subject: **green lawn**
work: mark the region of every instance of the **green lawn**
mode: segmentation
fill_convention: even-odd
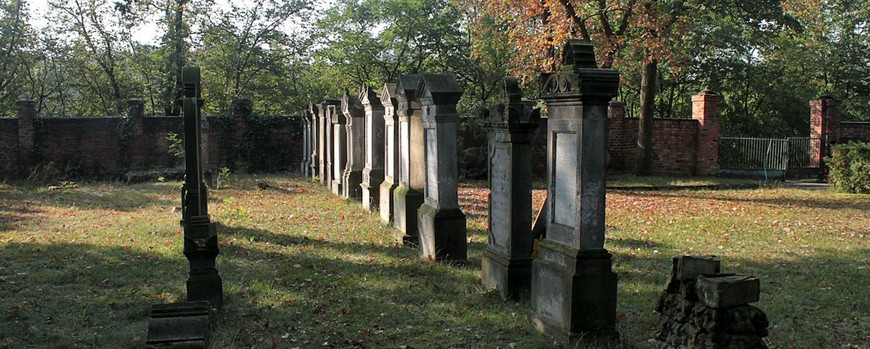
[[[463,185],[460,195],[469,225],[469,263],[445,264],[420,260],[416,251],[391,243],[392,230],[356,204],[343,201],[318,185],[290,176],[232,176],[230,187],[210,192],[212,220],[219,223],[221,254],[218,259],[226,300],[215,339],[219,348],[439,348],[551,348],[553,343],[536,332],[528,319],[529,302],[506,302],[480,285],[480,256],[486,242],[486,188]],[[870,342],[870,251],[867,236],[870,228],[870,197],[786,188],[703,191],[653,191],[614,190],[608,193],[608,248],[614,255],[614,269],[620,275],[618,315],[622,347],[650,347],[656,321],[655,303],[669,273],[671,257],[682,254],[716,254],[723,258],[723,271],[755,275],[762,280],[762,297],[757,306],[766,311],[771,322],[769,344],[777,348],[862,347]],[[128,185],[104,183],[69,185],[54,189],[22,184],[0,184],[0,347],[142,347],[145,340],[149,304],[183,300],[187,265],[181,251],[180,214],[172,211],[179,201],[179,182]],[[265,180],[286,190],[257,190],[256,181]]]

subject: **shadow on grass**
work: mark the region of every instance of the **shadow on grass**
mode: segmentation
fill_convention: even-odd
[[[620,190],[619,192],[630,195],[640,195],[652,197],[673,198],[688,198],[706,200],[745,202],[764,204],[778,206],[790,206],[838,210],[842,209],[863,210],[870,208],[870,196],[863,196],[857,195],[851,198],[835,198],[828,195],[823,197],[819,196],[805,195],[799,198],[795,198],[793,194],[790,198],[744,198],[729,196],[712,196],[708,193],[692,191],[644,191]]]

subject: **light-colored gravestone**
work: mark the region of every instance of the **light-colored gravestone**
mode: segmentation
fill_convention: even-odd
[[[332,119],[328,112],[329,107],[339,105],[341,101],[333,99],[326,99],[320,104],[318,117],[319,119],[319,138],[321,141],[319,145],[320,169],[319,173],[320,177],[320,184],[328,186],[331,186],[333,158],[332,146],[333,132]]]
[[[396,112],[397,103],[396,96],[396,83],[386,83],[383,88],[381,94],[381,103],[384,108],[384,179],[380,187],[380,201],[379,208],[381,220],[391,223],[394,209],[394,203],[393,192],[397,188],[399,177],[398,170],[399,148],[398,144],[399,136],[399,128],[398,115]]]
[[[490,185],[489,208],[488,243],[483,255],[482,264],[482,282],[487,287],[497,289],[503,298],[517,299],[529,295],[531,284],[531,270],[534,240],[536,236],[532,230],[532,139],[539,124],[539,114],[537,110],[532,112],[522,100],[522,93],[516,79],[508,78],[503,81],[501,102],[491,110],[490,118],[485,121],[489,132],[489,181]]]
[[[607,147],[607,127],[608,103],[617,93],[619,77],[615,70],[597,68],[591,42],[570,39],[563,51],[563,67],[555,73],[541,75],[541,96],[547,104],[549,116],[547,133],[548,143],[548,212],[546,237],[540,244],[537,258],[532,262],[532,318],[538,330],[563,343],[569,343],[581,337],[606,341],[619,337],[615,327],[616,315],[617,275],[611,270],[612,256],[604,247],[605,235],[605,178]]]
[[[340,109],[342,105],[331,105],[327,106],[327,116],[329,116],[332,123],[332,142],[331,149],[332,153],[331,160],[332,171],[330,185],[331,191],[336,195],[341,195],[343,175],[347,160],[347,145],[346,118]]]
[[[360,200],[362,195],[361,191],[362,173],[365,166],[365,110],[357,97],[351,95],[346,88],[341,105],[343,115],[345,116],[346,124],[345,130],[346,134],[346,156],[347,160],[342,177],[341,196],[347,199]]]
[[[457,135],[457,123],[459,118],[456,108],[456,104],[462,95],[463,91],[452,74],[423,74],[416,93],[422,108],[422,118],[424,142],[424,158],[425,170],[424,203],[418,211],[420,242],[421,251],[424,258],[439,260],[465,260],[467,256],[466,217],[459,207],[458,202]]]
[[[396,240],[403,243],[416,243],[418,239],[418,221],[417,212],[424,199],[424,185],[425,178],[422,112],[416,93],[421,76],[416,74],[400,75],[396,87],[397,110],[399,125],[399,157],[398,161],[399,180],[397,188],[393,192],[394,204],[393,225],[400,233]]]
[[[359,99],[362,104],[365,111],[365,166],[363,170],[363,178],[360,186],[362,190],[362,202],[363,206],[367,211],[371,212],[377,209],[380,202],[380,186],[384,179],[384,150],[385,146],[384,127],[384,108],[380,99],[380,96],[375,90],[368,86],[364,86],[361,90]]]
[[[309,171],[308,173],[310,178],[314,178],[319,175],[320,164],[319,166],[320,159],[318,154],[321,141],[320,134],[319,109],[317,105],[313,103],[309,103],[308,114],[310,130],[310,142]]]
[[[310,160],[311,129],[311,125],[309,119],[308,111],[307,110],[302,114],[303,128],[302,142],[303,148],[303,157],[302,161],[300,165],[300,172],[303,177],[308,177],[309,172]]]

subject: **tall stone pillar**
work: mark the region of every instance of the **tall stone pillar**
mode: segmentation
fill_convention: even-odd
[[[327,106],[327,116],[330,117],[332,125],[332,140],[331,149],[332,153],[331,160],[332,171],[330,184],[332,193],[338,196],[342,194],[342,184],[344,170],[347,162],[347,136],[346,127],[347,119],[341,111],[340,105],[331,105]]]
[[[419,101],[415,95],[421,76],[416,74],[399,75],[396,90],[396,97],[398,104],[397,110],[399,125],[399,169],[399,179],[398,186],[393,193],[394,202],[393,225],[400,233],[396,240],[403,243],[416,243],[418,239],[418,226],[417,211],[423,203],[425,174],[424,161],[423,129],[421,116],[422,112]]]
[[[611,270],[612,256],[604,247],[605,235],[605,176],[607,145],[607,128],[608,102],[617,94],[619,77],[615,70],[597,68],[592,44],[586,41],[570,40],[563,50],[563,67],[555,73],[541,74],[541,95],[548,107],[548,213],[546,238],[540,242],[537,258],[533,261],[531,302],[533,309],[533,320],[538,330],[563,343],[569,343],[581,337],[609,340],[618,336],[615,325],[616,313],[617,275]]]
[[[488,243],[482,258],[482,279],[484,286],[497,289],[504,299],[518,299],[529,295],[531,288],[531,277],[532,255],[535,235],[532,231],[532,139],[539,124],[539,113],[528,110],[522,100],[522,92],[516,79],[508,78],[503,81],[501,103],[494,107],[485,125],[489,130],[489,182],[490,186],[488,222]]]
[[[317,105],[312,102],[309,103],[308,114],[309,122],[310,140],[309,171],[309,177],[312,179],[319,175],[320,165],[321,160],[319,154],[320,143],[322,142],[320,128],[319,109]]]
[[[302,131],[303,129],[302,139],[303,147],[302,156],[302,160],[300,164],[300,174],[304,177],[308,177],[310,164],[311,125],[310,126],[308,110],[306,110],[301,116],[303,124]]]
[[[35,150],[35,135],[34,120],[36,112],[36,102],[23,94],[16,102],[17,108],[18,136],[18,154],[19,164],[18,168],[26,177],[27,171],[29,171],[33,161],[33,157]]]
[[[334,106],[340,104],[340,100],[330,99],[325,99],[320,105],[319,111],[320,127],[320,136],[321,142],[319,151],[319,155],[321,159],[320,166],[320,183],[328,187],[331,186],[333,170],[333,126],[330,110],[335,110]]]
[[[819,178],[823,181],[826,176],[824,161],[824,157],[831,155],[831,145],[839,143],[839,130],[842,106],[842,102],[828,95],[824,95],[810,101],[811,113],[810,119],[811,157],[811,166],[817,166],[821,169]]]
[[[361,200],[362,194],[362,189],[360,185],[362,182],[362,173],[365,166],[365,111],[357,96],[352,96],[346,88],[341,105],[342,111],[346,121],[346,162],[342,177],[341,196],[347,199],[357,200]]]
[[[400,156],[398,143],[399,139],[399,128],[398,115],[396,112],[397,103],[396,96],[396,83],[386,83],[383,88],[381,95],[381,103],[384,108],[384,179],[380,187],[380,195],[379,209],[381,219],[385,222],[393,222],[394,202],[393,192],[397,188],[399,179],[398,163]]]
[[[223,299],[222,280],[216,267],[216,258],[219,253],[218,238],[215,225],[209,221],[207,190],[203,181],[200,142],[201,138],[201,102],[200,71],[198,67],[184,67],[183,72],[184,97],[183,102],[185,164],[185,178],[182,190],[182,223],[184,230],[184,253],[189,262],[190,271],[187,283],[188,301],[207,300],[214,308],[221,308]]]
[[[360,94],[360,100],[365,111],[365,164],[361,186],[363,207],[370,212],[377,210],[380,203],[380,187],[384,179],[384,159],[385,139],[384,134],[385,116],[385,109],[377,92],[369,86],[364,86]]]
[[[693,109],[693,118],[700,122],[700,127],[698,135],[698,145],[696,157],[696,162],[695,175],[705,175],[714,176],[718,174],[719,137],[720,131],[720,114],[724,97],[708,88],[706,88],[698,94],[692,97]]]
[[[418,212],[420,243],[421,251],[424,258],[439,260],[465,260],[467,256],[467,240],[466,217],[458,206],[457,125],[459,117],[455,107],[463,92],[453,74],[424,74],[415,93],[422,107],[425,176],[424,201]]]

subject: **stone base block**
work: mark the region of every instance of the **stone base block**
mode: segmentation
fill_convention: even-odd
[[[531,301],[533,310],[532,319],[538,330],[564,344],[570,344],[581,338],[585,341],[610,342],[618,338],[615,324],[616,320],[617,276],[611,269],[611,254],[604,249],[586,250],[577,250],[546,240],[541,241],[538,257],[532,262],[532,282]]]
[[[424,203],[419,209],[418,214],[421,252],[423,258],[439,260],[467,260],[467,237],[466,218],[459,208],[445,209],[439,209]]]
[[[487,249],[483,251],[482,266],[482,282],[485,287],[497,289],[504,300],[508,299],[517,300],[529,297],[531,290],[531,280],[532,258],[524,259],[513,259],[498,252]]]
[[[418,231],[418,218],[417,211],[423,205],[424,199],[424,193],[420,190],[411,189],[404,186],[398,186],[393,193],[394,208],[393,217],[393,226],[401,232],[396,236],[396,240],[404,244],[416,244],[419,240]]]
[[[223,303],[222,280],[216,269],[208,269],[199,271],[191,271],[186,283],[187,289],[187,295],[188,301],[207,301],[215,308],[220,309]]]
[[[383,169],[373,169],[365,168],[363,171],[363,178],[360,187],[362,191],[362,206],[369,212],[373,212],[378,209],[378,205],[380,204],[380,186],[384,178],[384,173]]]
[[[215,327],[215,323],[211,305],[206,301],[191,301],[182,303],[164,304],[152,304],[148,327],[148,331],[146,343],[146,348],[172,348],[176,349],[187,348],[210,348],[211,335]]]
[[[760,281],[756,277],[741,275],[730,275],[724,276],[698,277],[696,281],[696,288],[699,301],[708,307],[712,308],[721,309],[744,305],[758,301],[760,293]]]
[[[360,186],[362,182],[362,170],[358,171],[352,171],[346,172],[343,178],[341,187],[342,193],[342,197],[353,200],[357,201],[361,200],[362,196],[362,190]]]
[[[336,195],[341,196],[342,194],[342,185],[341,181],[336,179],[332,179],[330,183],[330,187],[333,194]]]
[[[384,181],[379,188],[379,210],[381,219],[385,222],[393,222],[394,200],[394,190],[398,187],[395,183]]]
[[[682,256],[677,259],[676,278],[678,281],[692,280],[701,275],[707,275],[718,274],[720,271],[721,262],[719,257],[715,256]]]

